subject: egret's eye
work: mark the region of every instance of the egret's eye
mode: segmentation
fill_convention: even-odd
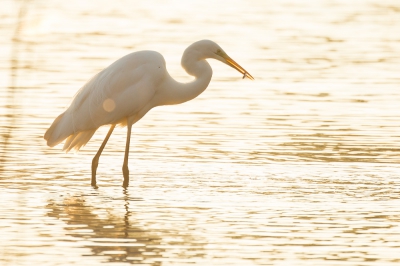
[[[221,49],[219,49],[214,53],[220,56],[224,56],[222,55],[224,54]]]

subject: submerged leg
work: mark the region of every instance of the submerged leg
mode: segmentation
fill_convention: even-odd
[[[128,123],[127,130],[127,136],[125,153],[123,166],[122,168],[124,179],[123,183],[123,187],[128,187],[129,183],[129,174],[128,163],[129,151],[130,141],[131,131],[132,125],[129,125]]]
[[[95,187],[96,187],[96,173],[100,156],[104,148],[112,133],[115,127],[115,125],[111,125],[110,129],[98,151],[94,157],[92,161],[92,172],[91,185]]]

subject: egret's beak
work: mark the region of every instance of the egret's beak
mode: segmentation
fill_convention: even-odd
[[[243,74],[243,80],[246,77],[250,79],[250,80],[254,80],[254,78],[242,67],[231,58],[230,57],[226,55],[224,58],[229,66],[230,66],[238,71],[242,74]]]
[[[225,63],[238,71],[242,74],[243,74],[243,79],[246,77],[252,80],[254,80],[254,78],[242,67],[231,58],[225,53],[221,51],[218,51],[216,54],[223,58],[225,61]]]

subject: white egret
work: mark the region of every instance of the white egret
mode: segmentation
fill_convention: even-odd
[[[250,74],[226,54],[222,48],[214,42],[209,40],[201,40],[190,45],[184,52],[181,60],[181,64],[188,74],[195,77],[193,81],[186,83],[177,82],[167,73],[165,60],[160,53],[153,51],[140,51],[129,54],[119,59],[97,74],[79,90],[68,109],[56,118],[44,136],[48,146],[53,147],[66,139],[63,149],[67,152],[73,149],[78,150],[88,142],[99,127],[106,125],[111,125],[107,135],[92,161],[92,170],[91,185],[96,187],[96,172],[100,156],[106,144],[116,125],[127,126],[127,135],[124,160],[122,169],[124,178],[123,186],[128,187],[129,180],[128,158],[132,125],[138,121],[151,109],[156,106],[180,104],[195,98],[207,88],[212,76],[212,69],[206,59],[216,59],[237,70],[250,80],[254,79]]]

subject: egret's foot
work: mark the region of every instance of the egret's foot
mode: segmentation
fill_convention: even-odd
[[[97,183],[95,174],[92,173],[91,184],[92,187],[97,187]]]
[[[129,181],[125,181],[124,179],[122,187],[126,189],[127,188],[129,187]]]
[[[129,186],[129,170],[127,166],[125,167],[124,165],[122,169],[123,173],[124,180],[123,183],[123,187],[125,188]]]
[[[91,186],[97,188],[96,181],[96,175],[98,164],[98,158],[94,157],[94,159],[92,161],[92,171],[91,182]]]
[[[92,175],[91,184],[92,187],[97,189],[98,188],[96,180],[96,176],[94,175]]]

